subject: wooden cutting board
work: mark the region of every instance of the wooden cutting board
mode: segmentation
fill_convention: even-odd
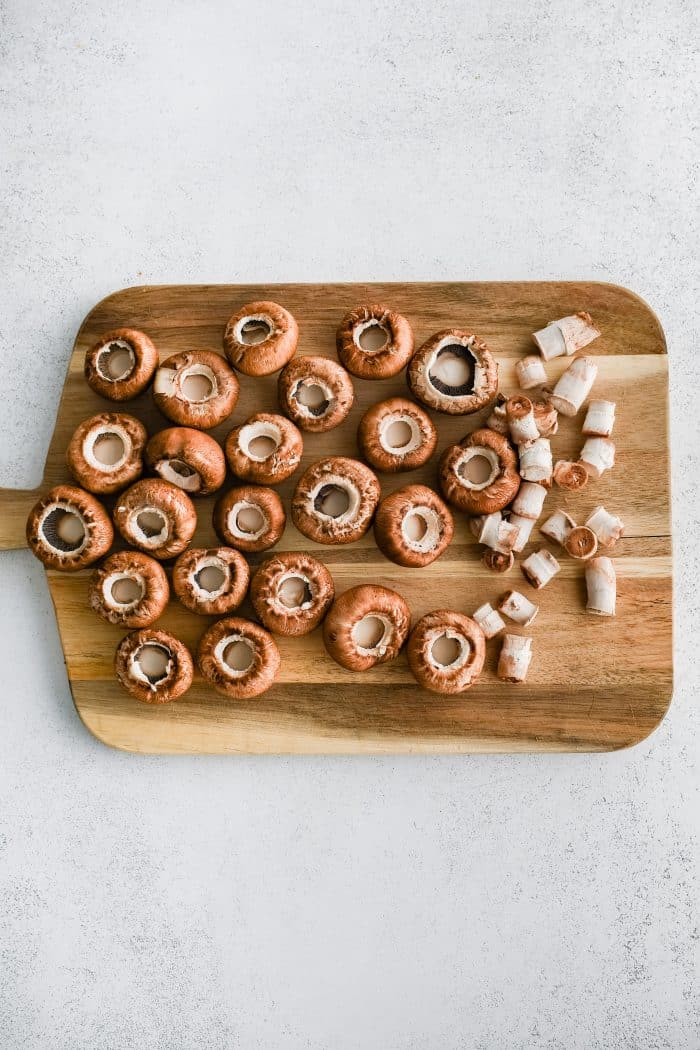
[[[101,622],[86,606],[89,571],[73,574],[47,573],[76,709],[87,728],[106,744],[138,752],[336,752],[357,753],[612,750],[642,741],[666,714],[672,692],[672,596],[666,355],[664,335],[654,314],[636,295],[618,286],[596,283],[527,283],[472,283],[189,286],[138,287],[117,292],[99,303],[86,318],[76,338],[41,487],[35,491],[0,491],[0,549],[23,547],[25,517],[42,490],[68,479],[63,452],[76,425],[90,414],[118,407],[141,418],[150,432],[168,425],[146,394],[124,406],[112,406],[90,391],[82,377],[83,353],[105,330],[128,325],[148,332],[164,357],[183,349],[221,349],[222,331],[228,316],[246,301],[269,298],[284,304],[300,321],[300,352],[335,356],[335,328],[345,312],[360,301],[386,302],[409,317],[418,345],[439,327],[458,326],[474,331],[496,352],[503,391],[516,390],[514,363],[531,345],[530,334],[548,321],[582,309],[590,311],[603,334],[585,352],[596,356],[600,370],[593,394],[617,401],[617,467],[576,497],[553,488],[544,507],[547,513],[564,506],[580,523],[599,502],[625,519],[626,535],[614,550],[618,579],[618,616],[611,621],[586,614],[582,566],[563,556],[560,576],[536,596],[542,611],[532,627],[534,657],[527,683],[516,687],[494,677],[500,641],[489,642],[485,669],[479,684],[461,696],[445,698],[418,689],[403,657],[359,676],[343,670],[325,654],[319,630],[302,639],[279,640],[283,667],[277,686],[261,698],[239,703],[218,695],[198,678],[186,698],[165,706],[143,706],[123,692],[112,675],[113,652],[124,631]],[[470,613],[511,586],[535,597],[516,566],[506,577],[485,570],[464,516],[457,514],[455,539],[440,560],[421,570],[396,567],[378,551],[371,534],[355,544],[315,551],[331,569],[338,592],[367,580],[394,588],[407,598],[415,620],[430,609],[446,607]],[[355,380],[356,403],[346,423],[325,435],[306,435],[302,468],[324,454],[356,455],[355,431],[361,414],[371,403],[405,391],[404,375],[378,383]],[[276,410],[276,377],[253,379],[241,375],[241,396],[231,421],[212,433],[221,440],[232,425],[257,410]],[[160,623],[193,647],[209,622],[172,601]],[[556,458],[578,457],[582,414],[573,421],[565,419],[552,443]],[[476,427],[484,418],[433,415],[439,429],[439,449]],[[384,494],[412,480],[436,486],[437,455],[421,471],[380,478]],[[217,543],[211,524],[212,499],[198,500],[197,546]],[[279,549],[310,549],[315,547],[289,523]],[[553,382],[569,362],[559,358],[546,366]],[[279,487],[287,506],[296,477]],[[536,529],[525,553],[540,542]]]

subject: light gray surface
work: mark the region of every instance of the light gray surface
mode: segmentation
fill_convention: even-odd
[[[506,2],[202,3],[0,0],[2,184],[0,322],[1,484],[37,484],[73,338],[83,314],[107,292],[134,283],[238,280],[596,278],[626,284],[648,299],[663,320],[671,350],[677,589],[677,690],[670,717],[650,740],[629,752],[608,756],[339,759],[158,759],[113,753],[86,735],[73,710],[43,571],[27,552],[0,556],[0,913],[0,1047],[13,1048],[416,1048],[698,1048],[697,1013],[698,626],[699,618],[697,211],[697,18],[692,1],[626,3],[510,0]]]

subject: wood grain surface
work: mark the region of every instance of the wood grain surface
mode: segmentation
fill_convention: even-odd
[[[75,704],[86,727],[108,745],[139,752],[341,752],[348,753],[611,750],[640,742],[659,724],[669,706],[672,688],[672,600],[667,401],[667,361],[663,331],[650,309],[634,294],[618,286],[596,283],[472,283],[189,286],[138,287],[117,292],[99,303],[85,319],[76,339],[40,490],[0,492],[0,549],[24,547],[24,522],[31,504],[51,485],[68,480],[63,454],[76,424],[94,412],[117,409],[139,416],[151,432],[170,424],[159,415],[148,394],[116,407],[94,395],[81,376],[84,350],[109,328],[127,326],[143,329],[155,340],[162,358],[186,349],[220,349],[226,318],[248,300],[270,298],[288,307],[300,322],[300,352],[335,356],[335,329],[344,312],[361,301],[384,302],[409,316],[418,344],[440,327],[459,326],[474,331],[490,345],[499,362],[501,390],[516,390],[514,363],[533,348],[529,335],[550,320],[586,308],[604,334],[584,351],[596,357],[600,372],[592,395],[617,401],[617,467],[577,496],[552,489],[542,517],[563,506],[581,523],[599,502],[625,519],[627,533],[613,551],[618,577],[618,616],[612,621],[586,614],[582,565],[562,556],[562,572],[543,592],[533,592],[516,566],[506,577],[492,574],[483,565],[464,516],[456,513],[455,539],[444,555],[427,569],[396,567],[378,551],[371,534],[353,545],[316,550],[332,572],[338,592],[365,580],[396,588],[410,604],[414,620],[433,608],[448,607],[469,613],[513,586],[541,603],[540,615],[531,628],[535,656],[525,685],[503,684],[494,676],[500,640],[490,641],[481,682],[462,696],[444,698],[418,689],[403,657],[359,676],[343,670],[324,653],[320,630],[302,639],[281,639],[282,669],[276,688],[258,699],[237,703],[216,694],[197,677],[191,691],[180,702],[152,707],[134,701],[116,685],[112,667],[114,648],[125,632],[101,622],[86,606],[89,572],[48,575]],[[302,468],[323,455],[357,455],[355,432],[361,414],[372,403],[406,391],[404,375],[375,383],[355,379],[356,403],[346,423],[327,434],[306,435]],[[212,432],[219,439],[254,410],[276,410],[276,376],[257,379],[241,376],[241,397],[230,421]],[[160,623],[192,646],[212,619],[193,615],[173,599]],[[439,431],[438,450],[481,424],[484,413],[474,417],[433,416]],[[552,443],[556,458],[578,456],[582,413],[574,420],[563,420]],[[436,486],[437,453],[425,467],[408,474],[379,476],[384,494],[413,480]],[[210,520],[214,499],[198,499],[197,546],[217,543]],[[315,549],[289,522],[278,550]],[[558,359],[546,364],[553,382],[569,361]],[[298,473],[278,489],[287,507]],[[536,529],[523,556],[543,542]],[[241,614],[253,615],[247,601]]]

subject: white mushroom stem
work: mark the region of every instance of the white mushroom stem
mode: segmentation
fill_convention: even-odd
[[[542,485],[534,482],[524,482],[520,487],[512,506],[513,513],[520,517],[537,520],[541,514],[547,491]]]
[[[493,548],[494,544],[498,542],[498,527],[502,520],[502,515],[500,510],[491,514],[479,516],[471,519],[470,526],[471,530],[478,542]]]
[[[558,430],[558,413],[555,407],[547,401],[538,401],[533,404],[535,418],[540,436],[544,437],[548,437],[556,434]],[[542,391],[547,397],[551,395],[551,390]]]
[[[624,523],[619,517],[607,511],[604,506],[597,506],[584,524],[595,533],[601,548],[610,548],[620,539],[624,532]]]
[[[588,357],[581,357],[573,360],[567,369],[559,378],[549,399],[559,413],[571,417],[577,413],[590,393],[596,378],[598,369],[597,365],[593,359]]]
[[[539,530],[541,534],[563,546],[570,533],[577,526],[574,520],[567,512],[558,510],[541,525]]]
[[[515,591],[508,591],[502,598],[498,607],[498,611],[520,625],[525,627],[530,625],[536,617],[539,610],[539,606],[529,600],[526,596],[519,592]]]
[[[610,557],[600,556],[593,559],[586,564],[585,573],[587,592],[587,611],[594,614],[604,616],[614,616],[616,605],[616,575],[614,565]]]
[[[539,482],[551,480],[553,469],[553,462],[550,441],[546,438],[541,437],[527,445],[520,445],[518,449],[520,461],[519,473],[524,480],[532,482]]]
[[[535,441],[539,436],[539,431],[535,418],[533,405],[529,398],[522,396],[509,399],[506,403],[506,415],[512,440],[519,445]]]
[[[485,603],[474,612],[472,617],[481,628],[486,638],[490,639],[496,636],[501,631],[505,629],[506,625],[499,613],[490,603]]]
[[[491,545],[492,549],[500,553],[507,554],[514,550],[519,538],[519,527],[511,521],[502,520],[499,524],[496,542]]]
[[[514,513],[510,515],[509,521],[511,526],[515,526],[518,530],[518,535],[512,550],[516,553],[519,553],[523,551],[529,540],[535,524],[535,519],[528,517],[523,517]]]
[[[509,427],[506,415],[505,404],[506,400],[502,395],[498,395],[498,398],[491,412],[486,421],[486,426],[491,429],[505,436],[509,436]]]
[[[533,334],[533,339],[545,360],[560,356],[570,356],[587,345],[599,336],[601,332],[594,326],[590,313],[580,312],[549,323],[545,328]]]
[[[542,589],[560,570],[560,565],[550,552],[543,548],[528,556],[521,564],[521,568],[528,581],[535,589]]]
[[[616,449],[614,444],[609,438],[589,437],[585,443],[579,459],[590,475],[597,478],[614,466]]]
[[[604,400],[590,400],[582,430],[582,433],[587,436],[610,437],[614,426],[616,407],[616,403]]]
[[[542,358],[540,356],[533,354],[520,359],[515,366],[515,370],[519,385],[524,390],[528,390],[546,384],[547,377]]]
[[[499,658],[497,673],[500,680],[518,683],[525,681],[532,658],[532,639],[528,637],[505,634]]]

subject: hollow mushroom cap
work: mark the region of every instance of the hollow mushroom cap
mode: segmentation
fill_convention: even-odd
[[[253,575],[250,596],[255,611],[266,628],[274,633],[287,636],[299,636],[307,634],[316,628],[323,619],[334,599],[334,585],[332,577],[326,566],[317,559],[304,552],[290,552],[275,555],[264,562]],[[280,589],[287,580],[300,580],[303,587],[300,604],[290,606],[283,599]]]
[[[165,428],[149,439],[145,451],[145,459],[149,471],[174,484],[192,496],[206,496],[216,491],[223,485],[226,475],[226,462],[223,450],[214,438],[199,430],[187,427]]]
[[[151,381],[158,365],[159,356],[155,345],[145,333],[129,328],[119,328],[106,333],[86,352],[84,363],[84,375],[89,386],[99,395],[112,401],[121,402],[131,400],[144,390]],[[121,374],[112,375],[107,367],[107,362],[114,351],[120,352],[127,357],[127,365]]]
[[[521,482],[517,467],[517,455],[506,437],[488,428],[483,428],[473,432],[462,440],[459,445],[452,445],[445,449],[439,462],[439,483],[444,498],[453,506],[477,515],[491,514],[506,507],[516,496]],[[470,482],[462,473],[469,460],[476,456],[483,456],[491,465],[491,473],[483,483]]]
[[[228,321],[224,332],[223,343],[226,355],[231,365],[241,373],[254,377],[272,374],[286,365],[296,352],[299,332],[296,320],[285,308],[271,301],[256,301],[242,306]],[[243,340],[243,328],[252,323],[258,323],[262,330],[266,326],[268,330],[267,336],[258,342],[248,343]]]
[[[249,485],[236,487],[230,490],[219,498],[214,508],[213,523],[216,533],[223,542],[234,548],[249,552],[265,551],[276,544],[282,536],[286,525],[286,516],[283,504],[277,492],[270,488]],[[262,517],[262,523],[257,531],[247,531],[238,526],[238,514],[246,511],[257,511]]]
[[[358,428],[358,444],[363,455],[370,465],[379,471],[394,472],[413,470],[427,462],[435,451],[437,440],[437,431],[430,417],[420,406],[405,398],[393,397],[372,406],[363,415]],[[391,426],[397,423],[404,423],[412,431],[406,446],[393,447],[388,437]]]
[[[154,402],[163,415],[178,425],[205,430],[213,428],[228,418],[236,405],[239,394],[239,383],[235,374],[221,355],[211,351],[197,351],[180,352],[167,358],[156,371],[153,387]],[[210,384],[210,390],[206,397],[197,400],[186,396],[184,388],[188,379],[200,375]]]
[[[413,396],[422,403],[440,412],[450,414],[471,414],[491,404],[496,398],[498,391],[498,366],[488,346],[473,334],[460,329],[450,328],[436,333],[428,339],[412,358],[407,371],[407,382]],[[461,386],[451,386],[435,375],[433,371],[440,357],[447,353],[466,359],[470,367],[470,378]]]
[[[37,558],[48,568],[66,572],[77,571],[90,565],[108,553],[113,541],[113,528],[108,513],[94,496],[78,487],[64,484],[56,486],[37,502],[29,514],[26,527],[26,535],[28,546]],[[58,529],[67,514],[78,519],[83,531],[82,537],[75,540],[63,539]]]
[[[116,492],[137,480],[143,472],[143,452],[147,437],[146,429],[138,419],[124,413],[101,413],[84,420],[74,431],[66,451],[66,461],[69,471],[79,485],[94,494],[108,494]],[[103,463],[96,455],[95,447],[100,439],[109,435],[121,441],[124,453],[113,463]]]
[[[118,645],[115,656],[115,672],[118,681],[131,696],[144,703],[161,704],[176,700],[191,687],[193,676],[193,660],[188,648],[178,639],[166,631],[150,628],[145,628],[128,634]],[[139,655],[144,647],[154,647],[165,651],[168,658],[165,675],[162,679],[153,682],[140,668]]]
[[[130,544],[160,560],[168,559],[179,554],[186,548],[193,536],[197,525],[197,515],[193,504],[188,495],[175,485],[160,478],[141,479],[119,496],[113,512],[114,522],[122,537]],[[143,512],[156,512],[164,523],[160,532],[149,536],[139,523],[138,518]]]
[[[278,399],[280,407],[301,430],[316,433],[327,432],[342,423],[351,410],[354,400],[354,388],[350,375],[339,363],[328,358],[318,356],[304,355],[293,358],[280,373],[278,380]],[[324,397],[317,404],[307,405],[299,400],[300,392],[305,388],[318,387]]]
[[[367,584],[354,587],[337,597],[323,623],[323,640],[328,654],[341,666],[350,671],[362,671],[395,658],[406,640],[410,627],[410,610],[405,600],[396,591],[377,585]],[[364,647],[356,640],[355,633],[360,622],[369,617],[379,619],[383,628],[383,634],[373,647]]]
[[[258,413],[251,416],[228,434],[225,443],[225,453],[231,471],[240,479],[267,485],[281,483],[295,471],[300,463],[303,450],[303,440],[300,431],[289,419],[275,413]],[[251,442],[260,437],[272,439],[277,445],[267,456],[256,455],[250,448]]]
[[[354,375],[368,380],[389,378],[398,374],[410,360],[414,350],[414,336],[409,321],[402,315],[381,304],[360,304],[345,315],[337,330],[336,341],[338,355],[345,368]],[[386,342],[376,350],[366,350],[361,344],[361,336],[368,328],[377,327],[386,334]]]
[[[233,699],[249,699],[264,693],[273,685],[280,669],[280,654],[273,637],[264,629],[251,621],[238,617],[224,617],[209,627],[200,640],[197,653],[197,664],[204,678],[215,687],[217,691]],[[225,662],[225,654],[228,646],[238,642],[247,644],[251,652],[251,663],[247,669],[236,671]]]
[[[417,682],[426,689],[443,694],[454,694],[463,692],[476,682],[482,670],[485,656],[485,636],[481,627],[470,617],[449,610],[436,610],[425,615],[415,626],[409,638],[407,652],[409,667]],[[445,635],[460,645],[460,653],[452,664],[444,665],[437,662],[431,652],[436,640]]]
[[[380,500],[374,520],[374,534],[377,545],[384,555],[397,564],[410,567],[422,567],[434,561],[445,551],[454,534],[454,522],[450,510],[435,492],[426,486],[418,484],[412,484],[399,489]],[[422,522],[425,528],[424,534],[418,538],[411,536],[406,520],[416,515]]]
[[[102,619],[111,624],[133,629],[150,626],[161,616],[168,603],[170,590],[167,576],[161,565],[153,558],[140,552],[128,550],[110,555],[93,573],[89,591],[89,605]],[[140,589],[140,595],[127,602],[118,602],[112,589],[122,581],[133,581]]]
[[[239,608],[247,593],[250,576],[249,564],[240,552],[229,547],[211,548],[194,548],[184,551],[174,564],[172,577],[173,589],[181,602],[186,608],[197,614],[223,616]],[[222,578],[221,583],[213,590],[206,589],[200,575],[208,569],[218,571]]]
[[[292,501],[291,511],[294,524],[299,531],[308,538],[326,545],[350,543],[362,537],[368,531],[380,497],[379,481],[369,467],[357,460],[346,457],[329,457],[312,463],[299,479]],[[338,487],[346,493],[348,500],[348,508],[336,517],[325,514],[319,507],[326,492]]]

